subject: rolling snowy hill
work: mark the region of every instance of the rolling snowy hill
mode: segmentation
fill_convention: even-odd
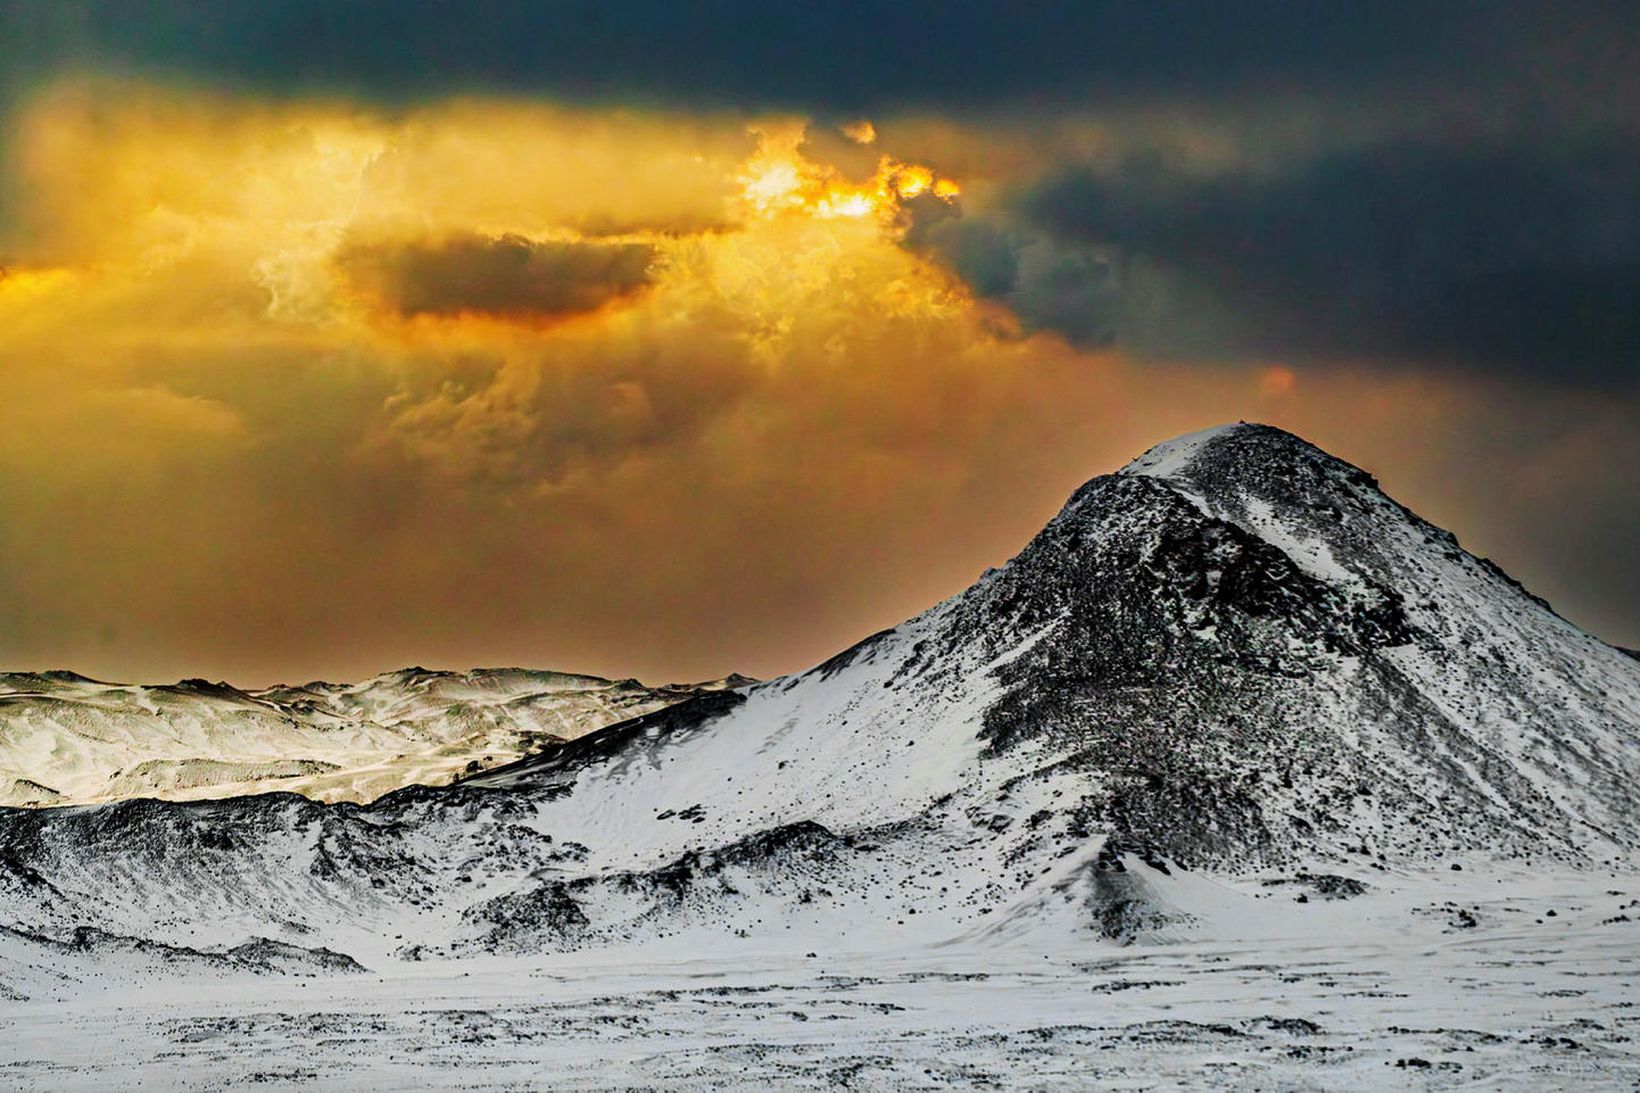
[[[509,669],[450,672],[411,668],[384,674],[357,684],[313,683],[248,691],[197,679],[164,686],[109,685],[70,672],[0,673],[0,805],[59,805],[144,796],[178,799],[231,796],[279,788],[326,801],[367,801],[408,784],[444,784],[464,772],[514,760],[542,747],[664,706],[721,684],[658,687],[563,673]]]

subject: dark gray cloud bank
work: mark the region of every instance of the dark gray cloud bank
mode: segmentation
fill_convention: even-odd
[[[493,237],[475,234],[431,243],[361,243],[343,249],[338,264],[347,276],[403,315],[454,315],[468,313],[548,320],[589,311],[647,285],[654,248],[639,244],[536,242],[512,234]]]
[[[1588,19],[1600,26],[1623,11],[1622,5],[1382,2],[1369,5],[1297,4],[1275,0],[1214,3],[1203,0],[1043,0],[1023,5],[962,0],[842,0],[832,3],[758,3],[751,0],[493,1],[478,5],[441,0],[151,0],[6,0],[9,65],[41,68],[76,62],[158,67],[281,90],[330,87],[392,99],[459,90],[502,90],[762,108],[844,111],[988,107],[1013,100],[1045,105],[1144,94],[1203,96],[1241,93],[1253,87],[1312,89],[1434,79],[1461,67],[1469,77],[1497,76],[1523,42],[1575,36]]]
[[[1552,382],[1632,387],[1640,373],[1640,143],[1605,134],[1519,148],[1488,141],[1450,146],[1402,140],[1304,160],[1279,171],[1195,176],[1143,161],[1106,171],[1070,167],[1017,194],[1000,219],[948,219],[913,232],[913,244],[925,247],[965,277],[977,291],[1005,300],[1033,325],[1055,329],[1084,344],[1115,344],[1168,356],[1410,362],[1529,376]]]

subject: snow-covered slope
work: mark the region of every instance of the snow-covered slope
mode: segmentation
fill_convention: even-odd
[[[462,673],[409,668],[353,684],[314,683],[249,691],[196,679],[165,686],[108,685],[70,672],[0,673],[0,805],[60,805],[142,796],[181,799],[230,796],[276,788],[327,800],[366,801],[408,784],[443,784],[465,771],[510,762],[543,746],[665,706],[715,685],[646,688],[636,682],[524,669],[475,670]]]
[[[1499,571],[1385,496],[1368,475],[1279,430],[1243,424],[1179,439],[1084,487],[1018,556],[965,592],[803,674],[698,696],[443,788],[406,788],[363,808],[282,794],[193,803],[130,801],[97,807],[0,812],[0,916],[30,937],[65,938],[76,926],[220,955],[254,937],[345,953],[370,967],[401,959],[558,951],[661,938],[694,951],[744,940],[806,948],[1042,938],[1152,940],[1255,923],[1274,892],[1320,905],[1358,895],[1409,871],[1587,869],[1631,857],[1640,842],[1640,663],[1571,626]]]

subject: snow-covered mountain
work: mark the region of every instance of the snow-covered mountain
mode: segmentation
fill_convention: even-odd
[[[1205,929],[1263,896],[1226,888],[1227,878],[1250,877],[1318,902],[1348,897],[1405,871],[1486,867],[1591,869],[1640,848],[1640,663],[1572,626],[1500,571],[1383,494],[1369,475],[1276,428],[1238,424],[1180,438],[1085,486],[1017,557],[964,592],[800,675],[698,695],[442,788],[405,788],[366,806],[319,803],[290,793],[184,803],[135,800],[92,807],[0,812],[0,922],[46,950],[93,925],[92,947],[122,937],[226,959],[253,938],[345,955],[366,965],[475,954],[556,952],[641,940],[710,947],[742,938],[806,948],[1046,936],[1127,941]],[[265,700],[343,709],[327,690]]]
[[[0,673],[0,805],[59,805],[144,796],[181,800],[239,795],[271,789],[288,790],[326,801],[367,801],[408,784],[443,784],[463,773],[517,760],[540,747],[642,714],[726,683],[648,688],[635,681],[519,669],[433,671],[417,667],[390,672],[356,684],[313,683],[248,691],[196,679],[159,687],[102,683],[70,672]]]

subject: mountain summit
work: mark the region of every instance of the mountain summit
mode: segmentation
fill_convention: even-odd
[[[1224,878],[1273,876],[1345,896],[1389,873],[1476,861],[1586,868],[1640,846],[1640,663],[1575,628],[1493,566],[1386,496],[1368,474],[1277,428],[1240,424],[1178,438],[1087,484],[1015,558],[962,593],[800,675],[703,694],[442,789],[410,788],[363,807],[275,795],[196,803],[134,801],[83,809],[0,812],[0,903],[14,928],[50,939],[85,924],[162,944],[241,945],[249,938],[315,939],[359,959],[572,949],[641,939],[743,937],[906,941],[1066,930],[1127,940],[1206,921],[1225,898]]]
[[[989,636],[1051,632],[994,673],[1005,694],[987,712],[983,731],[994,753],[1029,738],[1063,740],[1108,789],[1101,811],[1114,827],[1179,854],[1226,862],[1351,853],[1414,861],[1484,847],[1501,854],[1601,855],[1612,846],[1632,847],[1637,839],[1640,693],[1619,651],[1574,628],[1494,566],[1386,496],[1370,475],[1281,430],[1243,423],[1160,444],[1117,473],[1085,484],[1044,532],[990,582],[967,595],[990,605]]]

